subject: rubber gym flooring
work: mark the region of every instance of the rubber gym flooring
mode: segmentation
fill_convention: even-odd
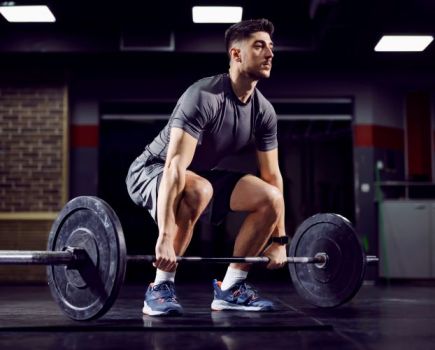
[[[309,305],[296,294],[290,283],[255,284],[263,295],[273,299],[279,305],[280,311],[265,313],[233,312],[211,312],[210,307],[212,296],[211,283],[177,283],[177,293],[186,313],[181,317],[152,318],[141,314],[142,299],[145,287],[134,284],[124,284],[112,310],[98,320],[82,322],[73,321],[67,318],[53,301],[47,285],[26,285],[0,286],[0,349],[174,349],[222,349],[226,350],[247,349],[393,349],[435,349],[435,288],[432,282],[411,285],[407,283],[384,283],[376,285],[364,285],[352,301],[336,309],[320,309]]]

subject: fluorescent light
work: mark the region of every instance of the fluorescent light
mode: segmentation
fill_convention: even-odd
[[[47,6],[43,5],[38,5],[36,6],[0,6],[0,13],[4,16],[7,21],[12,22],[55,22],[55,18],[53,14]]]
[[[433,36],[427,35],[384,35],[377,44],[374,51],[391,52],[420,52],[426,49],[426,48],[433,40]]]
[[[243,8],[235,6],[193,6],[192,9],[192,17],[194,23],[236,23],[241,21],[242,17]]]

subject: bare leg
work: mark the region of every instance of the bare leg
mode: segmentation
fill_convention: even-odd
[[[281,192],[275,187],[252,175],[248,175],[239,180],[234,189],[231,198],[230,205],[232,210],[237,211],[246,211],[250,212],[243,223],[237,236],[234,248],[234,256],[257,256],[264,248],[269,238],[275,229],[284,208],[284,201]],[[237,269],[248,271],[251,265],[247,264],[233,263],[230,266]]]
[[[186,171],[186,176],[185,187],[177,209],[176,218],[177,231],[174,240],[174,249],[177,256],[182,256],[185,252],[191,240],[195,223],[196,223],[200,216],[207,206],[213,194],[213,189],[210,183],[205,179],[190,171]]]

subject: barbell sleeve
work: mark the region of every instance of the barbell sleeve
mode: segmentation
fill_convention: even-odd
[[[7,250],[0,251],[0,265],[70,265],[79,262],[81,259],[79,252],[82,249],[76,248],[69,248],[63,251],[16,251],[18,250],[10,251],[5,251]]]

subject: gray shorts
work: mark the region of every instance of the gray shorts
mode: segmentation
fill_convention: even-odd
[[[134,203],[148,210],[156,223],[157,223],[157,197],[161,176],[163,172],[164,164],[160,159],[145,152],[134,160],[129,169],[126,180],[127,189],[130,197]]]
[[[161,160],[149,154],[144,153],[135,160],[130,167],[126,180],[127,189],[130,196],[134,203],[148,210],[155,222],[157,223],[157,204],[158,192],[163,172],[164,164]],[[195,171],[196,174],[208,180],[212,185],[214,194],[212,199],[199,219],[215,225],[221,224],[227,213],[231,211],[230,206],[230,199],[234,188],[237,183],[247,173],[234,172],[223,170],[211,170],[209,171]]]

